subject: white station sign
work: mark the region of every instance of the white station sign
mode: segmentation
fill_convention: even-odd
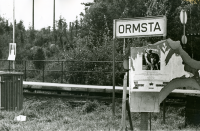
[[[114,38],[124,38],[141,37],[159,36],[166,36],[167,34],[167,21],[166,16],[161,16],[159,17],[145,17],[130,19],[118,19],[114,20],[114,24],[113,30]]]

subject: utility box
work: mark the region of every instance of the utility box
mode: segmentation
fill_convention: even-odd
[[[186,97],[186,101],[185,116],[185,123],[186,127],[188,125],[192,125],[196,126],[200,125],[200,105],[199,103],[200,99],[200,95],[187,95]]]
[[[1,110],[6,110],[10,111],[15,110],[21,110],[23,107],[23,73],[21,72],[0,72],[0,106]]]

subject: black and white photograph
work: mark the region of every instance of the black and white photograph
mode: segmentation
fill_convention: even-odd
[[[199,51],[200,47],[200,0],[0,0],[0,131],[162,131],[200,131],[200,108],[199,104],[200,96],[200,55]]]
[[[142,69],[145,70],[160,70],[160,57],[157,52],[159,51],[155,50],[149,49],[150,50],[145,50],[145,52],[143,56],[143,65],[142,63],[143,67]]]

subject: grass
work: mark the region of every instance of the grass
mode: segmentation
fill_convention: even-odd
[[[121,118],[121,103],[116,103],[116,112],[114,118],[112,115],[112,105],[103,103],[96,101],[89,101],[85,103],[79,104],[78,105],[70,104],[66,99],[56,98],[32,97],[25,97],[24,100],[23,109],[20,111],[0,111],[0,131],[69,131],[112,131],[116,131],[120,130]],[[193,130],[195,131],[200,129],[197,127],[193,127],[189,126],[185,128],[184,125],[185,121],[184,114],[184,107],[168,107],[166,113],[166,123],[162,125],[162,111],[159,113],[152,113],[152,130],[166,130],[170,131],[175,130],[182,130],[189,131]],[[132,118],[133,122],[134,130],[139,130],[140,118],[140,113],[132,113]],[[19,115],[23,115],[27,116],[27,121],[23,122],[14,121],[15,116]],[[127,117],[127,129],[129,129],[129,123]]]

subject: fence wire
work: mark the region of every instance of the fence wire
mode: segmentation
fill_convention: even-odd
[[[32,60],[28,61],[15,61],[14,68],[13,70],[13,63],[12,61],[4,60],[0,60],[0,70],[3,71],[12,71],[23,72],[24,74],[24,81],[28,81],[47,82],[58,83],[79,84],[100,85],[112,85],[112,78],[113,74],[112,69],[113,69],[113,65],[112,61],[55,61],[51,60],[47,61],[48,60],[42,61],[36,61]],[[115,66],[115,75],[116,85],[118,86],[122,85],[123,79],[124,70],[123,67],[123,62],[121,61],[116,61]]]

